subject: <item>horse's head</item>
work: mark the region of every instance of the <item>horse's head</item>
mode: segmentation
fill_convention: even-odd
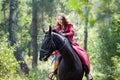
[[[55,45],[53,41],[53,38],[52,31],[51,27],[49,27],[49,31],[47,32],[44,31],[45,35],[43,40],[42,43],[40,51],[40,55],[39,60],[42,60],[47,61],[48,58],[52,53],[54,51]]]

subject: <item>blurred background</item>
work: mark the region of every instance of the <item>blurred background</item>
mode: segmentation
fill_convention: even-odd
[[[81,47],[85,48],[88,52],[89,57],[91,65],[91,74],[93,75],[94,79],[95,80],[120,80],[120,0],[0,0],[0,80],[48,80],[48,75],[52,70],[53,72],[53,67],[52,60],[54,56],[52,54],[51,57],[47,60],[49,61],[44,62],[38,60],[41,43],[44,36],[44,34],[42,30],[43,26],[46,30],[48,30],[50,24],[54,29],[56,25],[56,14],[59,13],[65,13],[70,22],[73,24],[75,31],[75,35],[74,39],[79,43]],[[84,80],[86,80],[85,77]]]

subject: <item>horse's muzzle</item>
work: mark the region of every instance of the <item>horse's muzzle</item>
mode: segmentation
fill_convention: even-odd
[[[44,53],[40,52],[39,60],[42,61],[44,57]]]
[[[44,55],[46,54],[41,51],[40,53],[39,60],[42,61],[47,61],[48,59],[47,55]]]

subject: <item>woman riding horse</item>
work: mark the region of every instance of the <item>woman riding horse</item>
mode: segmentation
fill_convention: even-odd
[[[43,40],[42,43],[40,51],[40,55],[39,59],[42,60],[47,61],[47,60],[52,53],[53,51],[57,50],[61,53],[58,55],[61,55],[61,57],[59,57],[60,63],[59,62],[59,67],[57,68],[57,72],[56,76],[57,80],[82,80],[84,72],[83,67],[81,60],[74,49],[73,48],[70,42],[67,38],[63,36],[59,33],[55,31],[52,31],[50,26],[49,31],[50,32],[45,32],[45,35]],[[52,80],[51,77],[50,80]]]
[[[84,49],[80,48],[78,44],[74,41],[73,36],[74,36],[74,32],[73,25],[68,22],[64,14],[63,13],[59,13],[57,16],[57,26],[56,30],[62,35],[69,39],[70,43],[71,43],[74,50],[75,50],[75,54],[73,55],[78,54],[82,62],[83,67],[85,72],[86,78],[87,76],[87,80],[93,80],[91,79],[93,78],[90,79],[89,75],[90,71],[90,65],[87,53]],[[54,54],[55,54],[55,61],[54,68],[54,72],[49,75],[49,78],[52,79],[53,75],[56,75],[58,70],[58,67],[61,61],[60,51],[56,50]]]
[[[92,77],[91,79],[89,75],[90,71],[90,65],[87,52],[83,49],[79,47],[79,45],[75,42],[73,38],[74,36],[74,29],[72,24],[68,22],[66,17],[65,17],[64,13],[59,13],[57,16],[57,25],[56,30],[64,36],[69,39],[72,45],[72,46],[79,56],[82,61],[82,63],[84,67],[85,73],[85,77],[86,75],[87,80],[92,80]],[[52,73],[50,73],[49,77],[50,79],[54,76],[53,75],[57,74],[57,70],[60,62],[60,57],[59,52],[57,49],[54,54],[55,54],[55,60],[56,58],[54,66],[54,72]]]

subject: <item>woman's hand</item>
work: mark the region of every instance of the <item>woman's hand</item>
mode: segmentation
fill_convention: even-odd
[[[61,33],[62,36],[66,36],[66,33]]]
[[[65,32],[63,31],[58,32],[63,36],[67,36]]]

